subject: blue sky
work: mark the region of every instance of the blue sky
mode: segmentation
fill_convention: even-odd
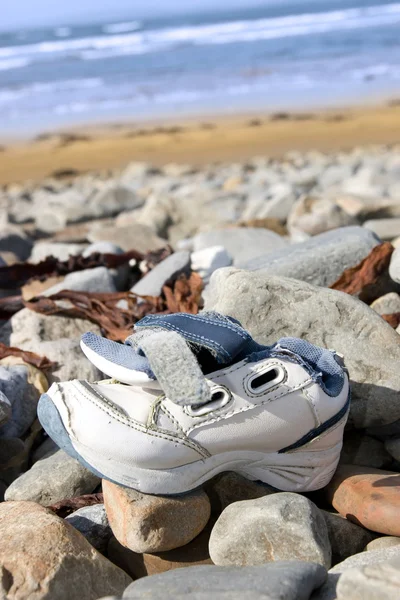
[[[0,10],[3,3],[8,4],[1,12],[0,28],[4,30],[21,27],[58,24],[89,20],[116,19],[128,17],[133,18],[159,14],[178,13],[184,14],[190,12],[214,9],[217,7],[221,9],[237,8],[241,7],[273,4],[286,0],[217,0],[156,0],[60,0],[0,0]]]

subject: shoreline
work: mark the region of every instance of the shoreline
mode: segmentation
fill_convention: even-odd
[[[306,151],[310,150],[329,151],[348,150],[356,146],[375,144],[400,144],[400,100],[394,100],[388,104],[371,107],[352,107],[323,110],[264,113],[260,111],[236,115],[174,119],[133,124],[127,122],[70,127],[59,132],[42,134],[29,141],[0,141],[0,185],[40,180],[55,173],[62,171],[80,174],[88,171],[105,170],[122,168],[131,161],[146,161],[158,166],[173,162],[202,165],[213,162],[243,161],[257,155],[266,155],[277,159],[290,150]]]

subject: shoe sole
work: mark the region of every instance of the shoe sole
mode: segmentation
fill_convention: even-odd
[[[251,480],[257,480],[283,491],[302,492],[317,490],[327,485],[336,470],[342,446],[342,437],[347,415],[321,437],[312,441],[307,446],[292,452],[284,453],[270,453],[235,451],[218,454],[205,459],[170,469],[157,470],[132,467],[102,456],[76,441],[72,442],[65,427],[56,405],[48,394],[42,394],[38,406],[38,417],[44,428],[57,445],[97,476],[123,486],[135,489],[143,493],[161,495],[178,495],[194,490],[219,473],[227,471],[234,471]],[[316,448],[316,444],[338,428],[340,441],[330,447],[322,449]]]

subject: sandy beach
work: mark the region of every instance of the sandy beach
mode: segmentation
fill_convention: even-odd
[[[0,140],[0,185],[31,180],[36,181],[60,171],[82,172],[123,167],[131,161],[147,161],[157,166],[172,162],[198,164],[220,161],[242,161],[257,155],[266,155],[278,158],[290,150],[306,151],[314,149],[322,151],[336,151],[369,144],[392,144],[400,142],[400,101],[392,101],[389,105],[370,108],[352,108],[314,113],[277,113],[266,115],[252,115],[223,118],[200,118],[182,123],[177,121],[166,124],[116,124],[105,126],[76,128],[39,136],[33,140],[20,141]]]

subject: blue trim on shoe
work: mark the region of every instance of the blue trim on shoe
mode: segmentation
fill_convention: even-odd
[[[288,452],[299,448],[306,444],[326,431],[332,427],[340,421],[346,414],[349,409],[350,405],[351,395],[350,390],[348,396],[346,403],[338,413],[323,423],[318,427],[310,431],[296,442],[278,451],[279,454]]]

